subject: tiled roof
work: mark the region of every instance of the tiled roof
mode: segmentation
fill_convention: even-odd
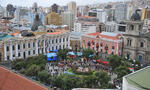
[[[50,33],[47,34],[51,35],[61,34],[63,32],[54,32]]]
[[[94,36],[100,35],[100,32],[96,32],[98,33],[90,33],[87,35]]]
[[[114,40],[118,40],[118,37],[122,35],[121,34],[115,33],[103,32],[102,33],[99,32],[95,33],[91,33],[87,35],[94,36],[99,36],[103,38]]]
[[[30,80],[29,80],[22,76],[16,74],[2,67],[0,67],[0,90],[48,90],[48,89],[39,85],[34,82],[33,82]]]

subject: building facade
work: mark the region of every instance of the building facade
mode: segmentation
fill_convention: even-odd
[[[123,33],[124,39],[124,48],[123,53],[124,51],[124,56],[128,59],[132,59],[136,60],[135,59],[140,61],[142,64],[146,64],[150,63],[150,32],[144,33],[142,33],[143,22],[141,21],[127,21],[126,23],[127,27],[126,25],[126,31],[124,35]]]
[[[115,33],[104,32],[100,33],[99,32],[97,33],[92,33],[82,36],[81,41],[81,47],[84,49],[89,49],[87,48],[93,49],[96,53],[100,55],[104,55],[105,58],[106,56],[107,55],[115,55],[113,54],[118,55],[122,55],[123,43],[121,37],[123,35]]]
[[[48,13],[45,17],[45,24],[48,25],[52,24],[53,25],[62,25],[62,16],[54,12],[50,12],[52,13]]]
[[[79,32],[85,34],[98,32],[102,32],[104,28],[103,29],[103,24],[101,24],[99,23],[97,18],[95,17],[85,16],[81,16],[80,18],[79,16],[77,20],[75,20],[74,25],[74,30],[75,32]]]
[[[70,41],[69,32],[42,32],[38,31],[34,34],[37,36],[29,37],[22,37],[18,38],[14,37],[9,39],[5,39],[1,41],[1,60],[7,61],[8,60],[14,60],[18,58],[26,58],[32,56],[34,56],[40,54],[45,54],[49,52],[51,50],[56,50],[60,49],[67,48],[70,46]]]

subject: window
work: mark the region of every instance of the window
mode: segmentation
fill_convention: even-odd
[[[133,40],[129,39],[127,41],[127,46],[131,46],[132,45],[132,41]]]
[[[33,54],[35,54],[35,50],[33,50]]]
[[[28,51],[28,55],[30,55],[30,51]]]
[[[140,47],[144,47],[144,43],[142,41],[140,44]]]
[[[139,25],[139,29],[140,31],[142,26],[140,25]]]
[[[19,52],[18,55],[19,58],[21,56]]]
[[[61,49],[61,45],[60,44],[59,49]]]
[[[18,50],[20,50],[20,45],[18,45]]]
[[[112,49],[115,49],[114,45],[113,47],[112,45]]]
[[[66,41],[68,41],[68,37],[67,36]]]
[[[7,51],[9,51],[9,46],[7,46]]]
[[[28,48],[30,48],[30,43],[28,43]]]
[[[63,42],[65,42],[65,38],[63,38]]]
[[[13,57],[15,57],[15,54],[13,54]]]
[[[57,44],[57,40],[56,38],[56,42]]]
[[[61,37],[59,40],[60,44],[61,42]]]
[[[54,50],[54,47],[52,47],[52,50]]]
[[[7,56],[7,60],[9,60],[9,56]]]
[[[12,46],[13,50],[15,50],[15,46],[14,45]]]
[[[25,49],[25,44],[23,44],[23,48]]]
[[[63,45],[63,50],[65,47],[65,45]]]
[[[54,44],[54,40],[52,40],[52,44]]]
[[[35,43],[33,41],[33,47],[35,47]]]
[[[130,28],[130,30],[134,30],[134,25],[131,25]]]
[[[56,49],[57,51],[57,47],[56,45]]]

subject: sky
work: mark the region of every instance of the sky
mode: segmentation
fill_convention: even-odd
[[[61,6],[63,5],[67,5],[67,3],[71,1],[74,1],[78,4],[76,5],[80,5],[95,4],[100,3],[111,2],[109,1],[113,2],[118,1],[124,1],[122,0],[0,0],[0,5],[5,6],[7,6],[7,4],[12,4],[18,6],[25,6],[29,7],[33,5],[32,4],[35,2],[38,2],[36,3],[40,6],[48,7],[55,3]]]

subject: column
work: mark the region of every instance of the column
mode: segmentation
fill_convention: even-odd
[[[18,44],[17,43],[15,48],[16,50],[16,59],[18,56]]]
[[[47,40],[44,40],[44,43],[43,52],[45,55],[45,47],[46,49],[45,42]]]
[[[12,49],[12,45],[9,46],[10,52],[10,60],[12,60],[12,53],[13,55]]]
[[[118,55],[118,50],[119,48],[118,41],[117,39],[117,44],[116,55]]]
[[[6,43],[4,43],[4,61],[7,61],[7,52],[6,47],[7,49]]]
[[[36,40],[35,43],[35,52],[38,56],[38,40]]]

